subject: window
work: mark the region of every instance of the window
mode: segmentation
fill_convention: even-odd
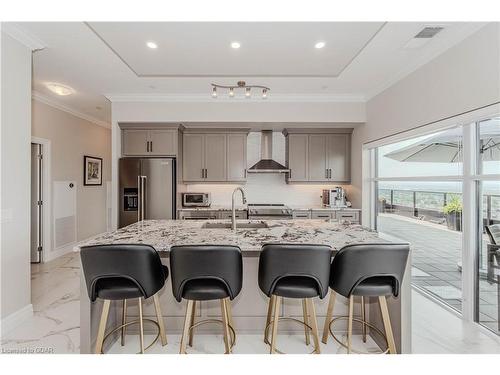
[[[371,172],[371,185],[375,190],[375,200],[370,207],[375,207],[374,227],[380,232],[393,238],[410,242],[412,247],[412,283],[414,287],[464,314],[464,318],[474,320],[500,335],[500,247],[488,234],[487,229],[500,224],[500,116],[479,121],[371,149],[371,165],[376,167]],[[468,287],[473,283],[475,288]]]

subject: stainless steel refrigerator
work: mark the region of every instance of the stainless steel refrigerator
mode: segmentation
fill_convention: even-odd
[[[152,219],[174,219],[176,216],[175,202],[176,196],[176,168],[175,159],[169,158],[121,158],[119,161],[119,187],[120,201],[119,228],[123,227],[141,220]]]

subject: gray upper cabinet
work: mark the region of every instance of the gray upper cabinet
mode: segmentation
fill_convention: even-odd
[[[174,129],[122,129],[122,154],[125,156],[177,156],[178,135],[178,131]]]
[[[122,154],[131,156],[140,155],[138,156],[144,155],[148,153],[149,145],[149,130],[123,130],[122,137]]]
[[[247,134],[233,134],[229,133],[231,134],[227,134],[227,181],[246,181],[247,155]]]
[[[287,165],[290,170],[289,177],[289,181],[308,181],[308,160],[309,156],[308,149],[309,144],[308,142],[308,134],[291,134],[288,138],[286,155],[287,161]]]
[[[329,135],[327,138],[327,156],[328,176],[330,181],[350,181],[350,139],[349,135],[343,134],[338,135]]]
[[[183,158],[182,162],[183,178],[184,182],[209,182],[246,181],[246,151],[247,133],[238,132],[217,132],[211,131],[202,132],[198,130],[195,132],[185,132],[183,135]]]
[[[327,166],[327,140],[324,134],[318,135],[309,135],[309,141],[308,176],[309,181],[328,181]]]
[[[351,138],[349,129],[285,129],[284,133],[286,137],[286,152],[287,166],[291,171],[287,179],[288,182],[346,182],[350,182],[350,144]]]
[[[222,181],[226,181],[226,134],[207,134],[204,136],[205,140],[204,155],[205,165],[205,181],[213,182]]]
[[[203,134],[183,134],[183,156],[182,160],[183,166],[183,177],[184,181],[204,181],[204,160],[205,156],[204,147],[205,139]]]

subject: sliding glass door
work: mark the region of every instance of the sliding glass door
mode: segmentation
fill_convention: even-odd
[[[376,227],[378,231],[391,238],[409,242],[412,247],[412,284],[423,292],[433,296],[460,312],[462,308],[462,227],[463,131],[461,127],[451,129],[379,147],[376,151]]]

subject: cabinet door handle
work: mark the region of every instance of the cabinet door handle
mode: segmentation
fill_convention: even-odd
[[[325,169],[325,178],[328,178],[328,169]]]
[[[150,152],[153,152],[153,143],[154,142],[150,141]]]
[[[204,170],[202,167],[201,172],[201,178],[204,178]]]
[[[208,178],[208,172],[206,168],[205,171],[205,178]]]
[[[146,144],[147,148],[146,152],[149,152],[149,141],[147,141]]]

